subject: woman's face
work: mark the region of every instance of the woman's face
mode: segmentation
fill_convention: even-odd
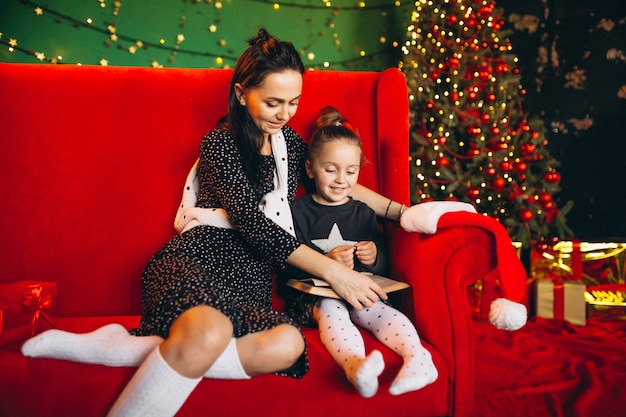
[[[296,112],[301,94],[303,81],[300,73],[292,69],[267,75],[263,83],[256,87],[244,90],[240,84],[235,84],[235,90],[240,103],[246,107],[254,123],[261,131],[265,137],[278,133],[283,126],[293,117]]]

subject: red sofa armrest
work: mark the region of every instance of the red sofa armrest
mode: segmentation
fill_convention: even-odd
[[[392,263],[392,277],[408,282],[412,287],[412,308],[417,329],[421,337],[435,348],[443,357],[448,367],[451,391],[449,398],[449,415],[466,415],[471,411],[473,398],[473,344],[471,331],[472,319],[467,297],[467,286],[488,274],[496,266],[495,245],[494,238],[487,232],[477,227],[460,227],[443,229],[432,235],[405,232],[397,226],[391,233],[390,248]]]

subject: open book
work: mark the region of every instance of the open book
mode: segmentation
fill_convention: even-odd
[[[298,280],[290,279],[287,283],[287,285],[300,291],[320,296],[339,299],[341,298],[331,287],[325,280],[312,277]],[[387,293],[398,291],[410,287],[407,283],[395,280],[379,275],[374,275],[367,273],[362,273],[373,280]]]

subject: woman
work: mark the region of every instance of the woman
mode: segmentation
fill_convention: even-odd
[[[168,416],[177,412],[203,376],[223,378],[244,378],[269,372],[300,378],[308,369],[304,339],[298,327],[287,317],[271,310],[271,271],[288,264],[324,279],[357,310],[387,296],[370,280],[298,242],[290,225],[288,202],[294,198],[297,184],[304,178],[304,164],[307,154],[305,142],[286,124],[296,112],[302,89],[304,66],[291,43],[279,41],[261,29],[238,60],[230,84],[228,113],[202,141],[197,169],[198,187],[196,208],[224,216],[206,220],[205,214],[191,215],[195,208],[182,205],[184,232],[167,243],[153,258],[144,271],[142,300],[143,312],[140,327],[130,335],[120,325],[109,325],[85,336],[58,331],[46,332],[28,341],[22,349],[24,355],[52,357],[118,366],[142,362],[139,368],[110,411],[110,416],[153,415]],[[399,218],[400,205],[362,187],[355,187],[354,197],[367,203],[380,215],[392,213],[392,217]]]

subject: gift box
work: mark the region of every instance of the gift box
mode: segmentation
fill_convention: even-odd
[[[0,284],[0,346],[24,340],[47,329],[56,328],[57,320],[56,304],[57,290],[57,284],[53,282],[20,281],[20,282]]]
[[[607,285],[588,287],[585,293],[585,297],[588,307],[588,315],[589,319],[607,320],[626,320],[626,284],[614,284]]]
[[[534,247],[531,252],[531,276],[535,278],[546,278],[554,274],[563,275],[572,275],[572,255],[576,248],[580,250],[582,266],[581,276],[584,283],[588,286],[622,284],[626,283],[625,261],[626,257],[626,243],[596,242],[581,242],[575,241],[561,241],[551,246]]]
[[[586,287],[584,283],[580,281],[562,279],[562,276],[555,276],[551,279],[546,278],[536,280],[535,295],[535,301],[536,315],[541,318],[560,320],[566,320],[575,325],[586,325],[586,310],[585,295]]]
[[[585,300],[586,286],[582,278],[583,273],[582,263],[583,255],[581,241],[572,241],[568,252],[570,260],[564,275],[564,268],[559,268],[548,277],[533,277],[536,283],[535,290],[535,307],[537,316],[548,319],[566,320],[573,324],[580,325],[586,325],[587,308]]]

